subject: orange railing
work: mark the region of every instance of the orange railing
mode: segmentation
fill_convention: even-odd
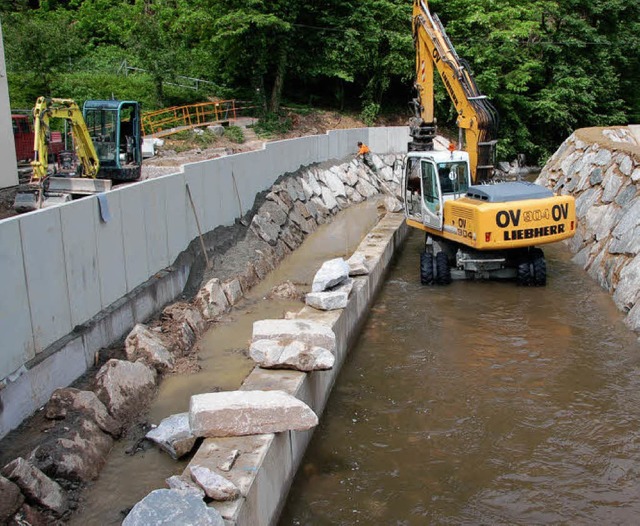
[[[158,137],[170,135],[183,130],[237,119],[241,110],[249,110],[252,106],[236,107],[236,100],[226,100],[201,103],[191,105],[167,108],[150,112],[145,112],[142,117],[143,134]]]

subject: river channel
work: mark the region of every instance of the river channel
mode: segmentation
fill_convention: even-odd
[[[449,287],[422,287],[418,277],[418,255],[423,239],[418,232],[412,233],[392,268],[356,344],[348,356],[294,483],[279,526],[477,524],[637,524],[640,510],[640,346],[611,299],[582,269],[571,262],[569,251],[562,245],[547,247],[548,285],[544,288],[521,288],[510,282],[455,282]]]
[[[378,220],[377,200],[370,200],[341,211],[330,224],[323,225],[310,235],[298,249],[283,260],[276,269],[248,293],[230,314],[226,315],[204,335],[199,343],[199,363],[202,369],[195,374],[170,376],[163,379],[157,396],[144,420],[156,424],[172,414],[188,411],[190,397],[194,394],[238,389],[255,364],[248,356],[247,350],[251,339],[253,322],[260,319],[283,318],[286,311],[298,311],[304,306],[300,300],[269,298],[270,289],[286,281],[291,281],[303,292],[309,292],[315,274],[324,261],[337,257],[349,257]],[[126,451],[132,447],[132,440],[120,440],[115,445],[99,478],[90,484],[84,493],[79,509],[71,519],[70,526],[96,526],[120,524],[127,511],[154,489],[166,487],[165,480],[168,476],[182,474],[188,460],[174,461],[165,453],[152,446],[130,457]]]

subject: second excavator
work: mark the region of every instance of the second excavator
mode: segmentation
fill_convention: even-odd
[[[554,195],[551,190],[528,182],[493,182],[498,123],[498,113],[488,98],[479,91],[468,64],[458,56],[438,17],[429,11],[426,0],[414,0],[412,21],[416,60],[416,82],[417,96],[413,102],[415,114],[410,123],[411,136],[403,179],[405,217],[409,226],[425,231],[425,248],[420,257],[420,275],[422,284],[448,284],[453,279],[478,278],[515,278],[520,285],[545,286],[547,277],[546,264],[543,251],[535,245],[560,241],[572,237],[576,228],[574,197]],[[450,144],[448,150],[435,149],[436,123],[434,115],[434,71],[439,73],[448,95],[456,110],[459,130],[459,145]]]

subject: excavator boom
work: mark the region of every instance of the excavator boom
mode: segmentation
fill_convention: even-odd
[[[411,135],[413,139],[409,146],[410,151],[428,151],[433,149],[432,142],[435,135],[434,96],[434,69],[438,72],[450,98],[458,114],[457,123],[464,136],[466,144],[464,149],[469,152],[472,183],[488,181],[493,173],[498,123],[498,114],[494,107],[486,96],[481,94],[470,71],[468,64],[457,55],[438,17],[430,12],[426,0],[414,0],[413,9],[413,35],[416,53],[416,79],[417,97],[414,101],[415,114],[411,124]]]
[[[38,97],[34,110],[34,159],[31,163],[33,170],[33,179],[37,181],[46,178],[48,174],[48,147],[50,132],[50,120],[54,118],[66,120],[70,125],[74,141],[76,153],[82,167],[82,175],[86,177],[95,178],[99,172],[100,162],[87,128],[81,111],[75,101],[68,99]]]

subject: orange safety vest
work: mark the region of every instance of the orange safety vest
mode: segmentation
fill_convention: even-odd
[[[358,155],[363,155],[369,153],[370,151],[367,145],[363,144],[362,145],[359,150]]]

